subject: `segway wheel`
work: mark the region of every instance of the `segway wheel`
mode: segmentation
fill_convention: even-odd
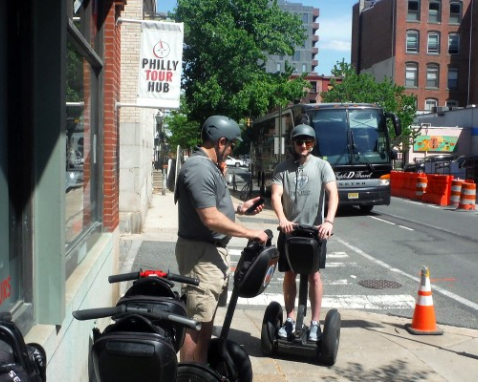
[[[197,364],[191,363],[180,363],[178,366],[176,382],[218,382],[222,381],[221,377],[213,370],[208,367],[204,365]]]
[[[324,329],[320,346],[321,346],[320,352],[319,361],[328,366],[334,365],[336,361],[339,345],[340,338],[341,318],[340,313],[335,309],[331,309],[326,316],[324,325]]]
[[[215,338],[210,341],[208,353],[208,365],[220,375],[231,381],[252,382],[253,378],[252,365],[248,354],[240,345],[228,339]],[[225,348],[223,351],[223,341],[226,341]]]
[[[276,344],[277,334],[278,330],[282,327],[283,323],[283,313],[282,306],[278,303],[274,301],[270,303],[266,309],[262,325],[261,334],[261,350],[264,355],[267,356],[274,354],[277,349],[277,342]]]

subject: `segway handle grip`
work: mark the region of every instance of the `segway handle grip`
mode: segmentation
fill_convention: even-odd
[[[193,278],[185,276],[180,275],[178,274],[174,274],[168,273],[167,279],[173,281],[188,284],[192,285],[197,286],[199,285],[199,281],[197,278]]]
[[[101,318],[113,316],[120,313],[124,313],[126,310],[126,306],[119,306],[115,307],[98,308],[78,310],[71,312],[74,318],[81,321],[86,320]]]
[[[108,277],[108,282],[111,283],[116,283],[125,281],[138,280],[140,276],[140,272],[129,272],[131,273],[126,273],[122,274],[112,275]]]

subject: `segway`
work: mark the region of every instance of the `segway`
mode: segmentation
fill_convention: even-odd
[[[278,337],[278,330],[283,326],[283,310],[281,305],[276,302],[270,303],[265,312],[261,332],[261,350],[264,355],[270,356],[277,352],[312,357],[320,363],[330,366],[335,364],[339,345],[341,320],[339,312],[335,309],[329,310],[326,316],[322,336],[316,343],[308,340],[308,328],[304,323],[306,312],[308,292],[308,276],[315,273],[318,269],[325,266],[325,252],[321,260],[321,246],[318,236],[318,230],[315,226],[297,225],[292,233],[285,236],[285,255],[292,271],[300,275],[299,292],[299,302],[297,312],[295,332],[285,339]]]
[[[256,242],[249,241],[242,253],[234,274],[234,283],[223,326],[219,337],[211,340],[208,353],[208,364],[219,374],[226,380],[232,382],[250,382],[253,378],[252,368],[249,356],[245,350],[241,346],[227,338],[228,336],[233,316],[237,303],[239,297],[244,298],[252,298],[262,293],[270,283],[278,262],[278,252],[276,247],[270,244],[273,236],[271,230],[265,230],[269,238],[266,244],[262,245]]]
[[[98,382],[126,382],[147,381],[156,382],[165,381],[172,382],[182,380],[180,376],[189,376],[187,380],[202,382],[217,382],[222,380],[214,370],[203,365],[192,363],[178,364],[177,352],[183,344],[185,327],[200,331],[201,323],[186,317],[185,306],[179,295],[172,290],[175,281],[197,285],[198,280],[157,270],[149,270],[118,275],[110,276],[108,281],[115,282],[137,280],[114,307],[79,310],[73,312],[73,316],[80,321],[107,317],[111,317],[114,322],[106,327],[102,333],[97,328],[93,329],[92,357],[96,377]]]

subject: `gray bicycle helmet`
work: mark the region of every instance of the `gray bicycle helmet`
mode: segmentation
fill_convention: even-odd
[[[220,115],[215,115],[208,118],[204,123],[202,127],[202,138],[204,142],[210,141],[208,142],[216,143],[219,139],[223,137],[230,141],[236,140],[242,142],[241,131],[237,123],[232,119],[228,117]]]
[[[301,124],[294,127],[291,132],[291,140],[293,140],[298,137],[301,136],[305,136],[310,137],[316,140],[316,137],[314,129],[310,126],[305,124]]]

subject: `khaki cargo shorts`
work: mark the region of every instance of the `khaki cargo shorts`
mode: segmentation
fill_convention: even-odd
[[[227,286],[227,279],[229,274],[230,262],[230,258],[227,249],[222,247],[218,247],[213,244],[205,242],[189,240],[182,238],[178,238],[175,250],[179,273],[182,275],[199,279],[199,286],[194,286],[186,284],[182,284],[182,291],[186,296],[187,299],[186,304],[188,317],[203,322],[209,322],[213,320],[217,307],[219,297],[223,291]]]

